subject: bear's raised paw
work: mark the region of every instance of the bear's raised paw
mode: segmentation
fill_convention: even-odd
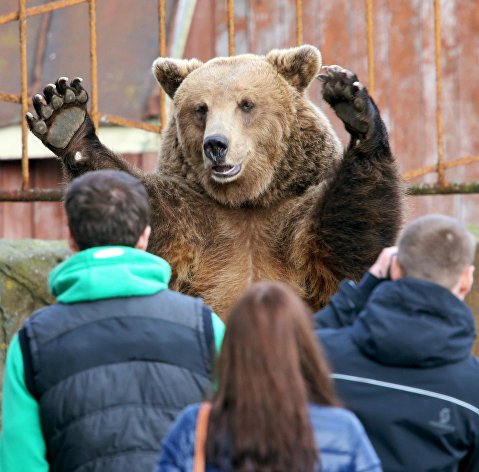
[[[355,138],[364,138],[374,123],[374,109],[371,105],[371,100],[366,89],[353,72],[336,65],[322,67],[325,73],[319,75],[317,78],[323,82],[323,97],[335,111],[338,117],[343,121],[348,132]]]
[[[86,112],[86,105],[88,101],[88,93],[82,88],[82,78],[75,78],[68,85],[69,79],[65,77],[60,77],[55,84],[50,84],[45,87],[42,94],[36,94],[32,99],[34,108],[38,116],[37,118],[31,113],[26,113],[26,119],[29,127],[33,134],[43,142],[47,147],[59,150],[64,150],[68,145],[85,120]]]

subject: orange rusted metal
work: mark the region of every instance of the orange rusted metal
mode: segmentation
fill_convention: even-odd
[[[303,43],[303,4],[302,0],[296,0],[296,45],[299,46]]]
[[[101,122],[106,123],[113,124],[125,127],[128,127],[140,129],[147,131],[159,133],[161,132],[161,126],[156,125],[142,122],[134,120],[126,119],[125,118],[107,114],[101,114]]]
[[[79,4],[88,2],[90,0],[61,0],[59,1],[53,2],[38,6],[25,9],[25,16],[29,17],[49,12],[71,6]],[[20,19],[20,11],[16,11],[18,12],[13,12],[0,16],[0,25],[6,24]]]
[[[366,5],[366,13],[367,35],[367,50],[368,72],[368,90],[370,95],[373,97],[375,84],[374,83],[374,40],[373,17],[373,0],[365,0]]]
[[[444,156],[443,155],[444,150],[443,141],[442,99],[442,81],[441,58],[441,29],[440,4],[439,0],[434,0],[434,20],[435,42],[435,60],[436,82],[436,115],[437,137],[437,154],[438,158],[437,162],[438,184],[441,186],[446,186],[447,182],[445,176]]]
[[[228,27],[228,48],[230,57],[235,55],[235,35],[234,12],[234,4],[235,4],[234,0],[227,0]]]
[[[165,4],[165,0],[158,0],[159,20],[159,49],[160,57],[166,57],[166,23]],[[160,123],[160,131],[165,128],[167,119],[166,114],[166,97],[165,92],[160,86],[159,101]]]
[[[63,196],[63,190],[57,189],[25,189],[23,190],[0,190],[0,201],[19,202],[52,201],[61,201]]]
[[[16,103],[20,104],[21,102],[21,96],[17,95],[4,93],[0,92],[0,101],[7,102]]]
[[[26,0],[19,0],[19,24],[21,68],[21,111],[22,117],[28,112],[28,94],[27,71],[27,55],[26,14]],[[22,190],[28,189],[29,185],[29,171],[28,148],[28,130],[26,120],[22,119],[21,121],[22,131],[22,157],[21,161],[22,169]]]
[[[402,178],[405,180],[410,180],[437,171],[437,164],[434,164],[416,169],[403,173]],[[467,156],[450,161],[444,162],[443,165],[444,170],[447,169],[458,167],[463,165],[467,165],[479,162],[479,155],[477,156]]]
[[[95,128],[98,129],[99,120],[98,111],[98,88],[97,65],[97,49],[96,26],[96,0],[89,0],[89,11],[90,33],[90,63],[91,85],[91,104],[90,115]]]

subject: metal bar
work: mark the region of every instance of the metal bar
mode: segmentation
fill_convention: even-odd
[[[125,127],[129,127],[157,133],[161,133],[161,127],[157,125],[142,122],[134,120],[126,119],[122,117],[115,116],[107,114],[101,114],[101,122],[106,123],[113,124]]]
[[[303,5],[302,0],[296,0],[296,45],[299,46],[303,43]]]
[[[49,202],[62,201],[64,191],[60,189],[29,189],[25,190],[0,190],[0,202],[29,202],[40,201]],[[411,196],[432,195],[467,194],[479,194],[479,182],[472,182],[468,183],[449,183],[445,188],[437,185],[429,185],[423,184],[410,186],[406,190],[407,195]]]
[[[22,189],[24,190],[29,187],[29,171],[28,148],[28,130],[26,121],[24,117],[28,110],[28,90],[27,67],[27,51],[26,0],[19,0],[19,24],[20,46],[21,85],[21,117],[22,139],[22,158],[21,162],[22,172]]]
[[[366,12],[367,34],[367,50],[368,72],[368,91],[371,96],[373,96],[375,87],[374,76],[374,38],[373,15],[373,0],[366,0]]]
[[[27,8],[25,11],[25,16],[28,17],[34,16],[48,12],[79,4],[88,2],[90,0],[61,0],[59,1],[53,2],[38,6],[34,7]],[[0,16],[0,25],[6,24],[20,19],[20,11],[5,14]]]
[[[462,194],[479,194],[479,182],[470,182],[468,183],[450,183],[446,186],[421,184],[411,186],[406,189],[407,195],[415,196],[426,195],[439,195]]]
[[[63,197],[63,190],[59,189],[26,189],[24,190],[0,190],[0,201],[17,202],[49,201],[61,201]]]
[[[90,32],[90,62],[91,84],[91,106],[90,115],[95,128],[98,129],[99,120],[98,109],[98,88],[97,65],[97,48],[96,25],[96,0],[89,0],[89,10]]]
[[[22,99],[20,95],[5,93],[0,92],[0,102],[8,102],[12,103],[21,104]],[[32,101],[29,97],[27,101],[29,106],[32,105]]]
[[[411,179],[423,176],[433,172],[436,172],[437,168],[437,164],[432,164],[434,165],[431,165],[416,169],[403,173],[402,178],[405,180],[411,180]]]
[[[437,136],[437,145],[438,159],[437,163],[438,183],[441,186],[446,186],[447,184],[445,176],[444,167],[443,131],[442,108],[442,82],[441,59],[441,28],[440,5],[439,0],[434,0],[435,51],[436,90],[436,114]]]
[[[166,57],[166,23],[165,4],[165,0],[158,0],[159,18],[159,49],[160,57]],[[160,86],[159,101],[160,125],[160,131],[165,128],[167,119],[166,114],[166,97],[165,92]]]
[[[437,166],[438,165],[434,164],[410,171],[404,173],[402,177],[404,180],[408,180],[425,175],[429,173],[435,172],[437,170]],[[463,165],[467,165],[479,162],[479,155],[475,156],[467,156],[450,161],[444,162],[444,169],[454,168]]]
[[[229,56],[235,56],[235,36],[234,13],[234,0],[227,0],[228,27],[228,40]]]
[[[9,94],[0,92],[0,101],[5,102],[17,103],[20,104],[21,102],[21,96],[19,95]]]

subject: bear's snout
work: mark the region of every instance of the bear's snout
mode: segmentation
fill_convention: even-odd
[[[204,139],[203,146],[204,154],[216,165],[223,163],[226,155],[228,151],[228,140],[226,136],[219,134],[209,136]]]

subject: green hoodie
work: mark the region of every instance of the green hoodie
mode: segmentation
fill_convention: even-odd
[[[50,290],[59,303],[67,304],[113,298],[151,295],[168,288],[171,275],[171,268],[165,260],[144,251],[129,247],[117,246],[108,246],[89,249],[79,252],[55,268],[50,274],[49,283]],[[25,386],[23,359],[17,334],[12,340],[8,349],[4,375],[2,412],[3,428],[0,440],[0,472],[49,472],[49,465],[46,459],[46,447],[41,428],[39,416],[39,405]],[[216,351],[219,352],[224,334],[224,325],[217,315],[212,313],[212,321]]]

